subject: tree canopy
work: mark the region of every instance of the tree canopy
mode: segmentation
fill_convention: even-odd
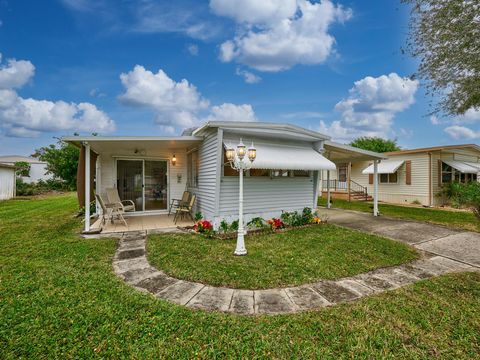
[[[434,112],[441,112],[447,115],[460,115],[472,108],[480,108],[480,0],[402,0],[402,2],[411,5],[410,29],[406,47],[407,52],[420,60],[417,77],[425,83],[428,93],[434,96],[438,96],[440,100],[434,108]]]
[[[380,153],[397,151],[401,150],[397,144],[396,140],[385,139],[378,137],[358,137],[351,142],[350,145],[359,148]]]
[[[36,150],[33,156],[43,161],[47,162],[47,172],[53,175],[55,179],[60,179],[64,181],[66,186],[71,190],[76,190],[76,179],[79,155],[79,149],[72,145],[59,140],[56,144],[52,144],[48,146],[42,147]]]

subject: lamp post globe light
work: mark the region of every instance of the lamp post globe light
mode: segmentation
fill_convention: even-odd
[[[245,247],[244,236],[245,235],[243,217],[243,175],[244,171],[251,168],[256,156],[256,150],[252,142],[251,146],[246,151],[246,147],[243,143],[241,138],[240,142],[237,146],[236,150],[230,147],[226,149],[226,157],[231,167],[239,172],[239,213],[236,248],[234,254],[237,255],[246,255],[247,251]],[[248,158],[244,158],[246,154]]]

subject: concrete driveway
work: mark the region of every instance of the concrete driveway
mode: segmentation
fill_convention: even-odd
[[[375,234],[412,245],[418,249],[438,255],[456,260],[473,266],[480,267],[480,233],[451,229],[444,226],[430,224],[426,223],[385,217],[374,217],[370,214],[347,210],[318,208],[318,214],[328,217],[328,222],[345,227]]]

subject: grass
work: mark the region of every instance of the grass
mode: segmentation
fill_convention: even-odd
[[[148,256],[150,263],[174,277],[220,286],[249,289],[269,288],[303,284],[322,279],[332,279],[350,276],[377,268],[401,264],[415,259],[418,255],[414,249],[403,244],[377,236],[338,227],[334,225],[325,224],[319,226],[296,229],[285,232],[245,237],[249,256],[239,257],[233,256],[236,240],[208,240],[201,236],[193,235],[164,234],[151,236],[148,241]]]
[[[135,291],[114,276],[111,263],[116,244],[114,240],[83,240],[74,234],[82,224],[71,216],[76,208],[73,195],[43,199],[0,202],[0,359],[34,358],[290,358],[441,358],[472,359],[480,356],[480,273],[451,275],[427,281],[352,303],[301,314],[266,317],[243,317],[189,310]]]
[[[480,222],[473,213],[461,211],[453,211],[438,209],[410,207],[398,205],[379,203],[379,210],[381,215],[405,219],[428,222],[434,224],[438,224],[458,229],[462,229],[472,231],[480,231]],[[355,201],[349,202],[346,200],[332,199],[332,207],[367,212],[373,212],[373,206],[371,202]],[[326,206],[326,198],[319,197],[319,206]]]

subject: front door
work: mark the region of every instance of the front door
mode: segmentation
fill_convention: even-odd
[[[117,159],[117,187],[121,200],[131,200],[135,203],[136,211],[163,210],[167,209],[168,203],[168,166],[167,161],[153,160],[125,160]]]

